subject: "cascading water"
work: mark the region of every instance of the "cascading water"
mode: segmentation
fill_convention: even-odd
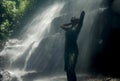
[[[7,53],[10,57],[10,67],[8,68],[10,72],[16,75],[21,76],[27,73],[28,73],[30,72],[25,72],[27,65],[27,63],[29,59],[31,56],[31,55],[35,49],[39,44],[43,38],[44,38],[46,33],[47,33],[47,30],[49,30],[50,25],[53,19],[57,17],[58,15],[59,17],[59,14],[64,5],[64,3],[56,3],[58,2],[54,3],[53,5],[49,6],[45,9],[44,10],[43,12],[39,14],[33,19],[31,23],[26,26],[23,30],[25,31],[23,33],[22,31],[22,36],[20,40],[16,39],[11,39],[7,42],[5,47],[3,51],[2,50],[1,55],[6,55]],[[24,59],[20,59],[21,61],[24,60],[24,63],[22,68],[19,68],[19,66],[14,67],[13,63],[17,62],[17,60],[23,56],[25,55],[27,57]],[[22,79],[18,79],[21,81],[22,81]],[[38,22],[37,23],[37,24],[34,23]]]
[[[99,13],[105,10],[105,8],[100,8],[100,4],[101,4],[103,0],[97,0],[99,1],[91,0],[70,0],[62,1],[62,2],[58,0],[59,2],[52,3],[50,6],[45,7],[43,11],[36,15],[30,23],[25,26],[22,30],[20,38],[16,39],[11,39],[7,42],[5,47],[1,53],[0,54],[1,55],[9,55],[10,57],[10,66],[7,68],[10,73],[14,75],[18,78],[18,81],[54,81],[49,79],[41,80],[42,79],[35,80],[33,79],[39,78],[41,74],[42,76],[46,75],[46,76],[56,72],[56,74],[62,73],[63,75],[63,61],[64,43],[64,32],[62,32],[63,34],[61,34],[61,31],[60,28],[58,28],[61,24],[69,22],[68,19],[70,19],[70,14],[71,16],[75,15],[79,17],[81,11],[84,10],[85,10],[86,14],[83,27],[81,32],[80,33],[78,42],[80,54],[79,57],[78,62],[77,69],[78,73],[80,70],[81,72],[80,67],[84,68],[88,67],[89,55],[90,57],[89,49],[90,41],[88,33],[89,35],[91,28],[91,27],[94,23],[94,19],[98,13]],[[24,76],[28,74],[32,74],[33,77],[32,77],[26,76]],[[27,77],[27,79],[23,80],[22,77],[23,76]],[[49,32],[55,33],[54,35]],[[92,8],[95,6],[97,8]],[[90,21],[87,19],[91,19],[91,21]],[[57,81],[59,81],[55,79],[56,78],[53,78]],[[59,21],[55,23],[55,21]],[[64,78],[64,77],[65,76],[61,77]]]

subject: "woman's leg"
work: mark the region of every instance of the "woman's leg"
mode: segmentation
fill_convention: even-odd
[[[67,80],[70,81],[77,81],[76,75],[75,71],[67,71]]]
[[[70,53],[72,54],[69,54],[68,62],[66,71],[67,73],[67,77],[68,81],[77,81],[75,70],[75,68],[76,62],[75,64],[76,60],[76,55],[74,53]]]

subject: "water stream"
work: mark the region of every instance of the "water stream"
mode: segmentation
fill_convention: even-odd
[[[78,43],[80,51],[79,53],[80,53],[77,67],[78,69],[77,68],[78,73],[80,70],[81,72],[80,67],[85,68],[87,68],[89,64],[89,55],[90,55],[89,51],[90,39],[88,39],[91,28],[94,23],[94,19],[96,16],[98,14],[105,10],[107,8],[101,8],[100,5],[102,2],[102,0],[96,0],[98,1],[92,0],[69,0],[63,1],[65,0],[59,1],[61,0],[55,1],[53,0],[53,4],[52,2],[51,5],[44,7],[44,10],[40,12],[38,12],[36,16],[23,28],[21,32],[21,36],[15,39],[9,39],[9,40],[6,44],[5,48],[3,50],[0,54],[1,55],[8,55],[10,59],[10,64],[7,69],[12,75],[17,77],[18,79],[18,81],[53,81],[51,80],[40,80],[39,77],[42,76],[54,74],[64,74],[63,69],[63,63],[64,43],[64,31],[58,27],[55,26],[60,26],[61,24],[69,22],[69,19],[74,15],[78,17],[79,17],[81,11],[84,10],[85,10],[86,14],[83,27],[80,33]],[[24,80],[25,77],[27,77],[28,78]],[[29,77],[31,76],[32,73],[33,77]],[[37,80],[35,80],[33,79],[37,78]],[[63,79],[63,81],[67,80],[65,79]],[[90,18],[90,22],[89,20]]]

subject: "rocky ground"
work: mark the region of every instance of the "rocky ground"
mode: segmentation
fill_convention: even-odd
[[[93,76],[84,75],[80,76],[77,76],[77,81],[120,81],[120,79],[110,77],[98,76]],[[67,81],[66,77],[64,76],[60,76],[62,77],[58,77],[48,78],[35,80],[33,81]]]
[[[78,78],[77,81],[120,81],[120,79],[110,78],[92,78],[88,77],[90,78],[84,77],[80,78]],[[50,81],[67,81],[67,80],[63,78],[58,78],[60,79],[47,80]],[[39,81],[39,80],[38,79],[38,81]],[[41,80],[40,79],[40,81],[41,81]],[[45,79],[45,81],[46,81],[46,80]]]
[[[116,78],[108,77],[106,77],[99,75],[100,76],[96,75],[98,76],[84,75],[78,75],[77,77],[77,81],[120,81],[119,77],[118,79]],[[56,76],[51,76],[42,78],[34,79],[36,78],[32,79],[29,79],[31,78],[24,80],[25,79],[22,80],[22,77],[20,81],[63,81],[67,81],[65,74],[64,76],[60,76],[58,75]],[[2,78],[0,81],[19,81],[19,79],[15,78],[17,79],[12,79],[12,76],[11,78],[9,72],[5,71],[4,72],[0,72],[3,74],[4,80]],[[6,79],[5,80],[5,78],[6,78]]]

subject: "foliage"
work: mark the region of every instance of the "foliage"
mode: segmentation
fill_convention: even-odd
[[[33,0],[0,0],[0,40],[5,39],[6,39],[12,34],[13,30],[13,28],[17,25],[15,24],[20,24],[20,21],[22,17],[23,17],[27,10],[28,9],[30,9],[28,7],[32,5],[33,4],[31,4]]]

